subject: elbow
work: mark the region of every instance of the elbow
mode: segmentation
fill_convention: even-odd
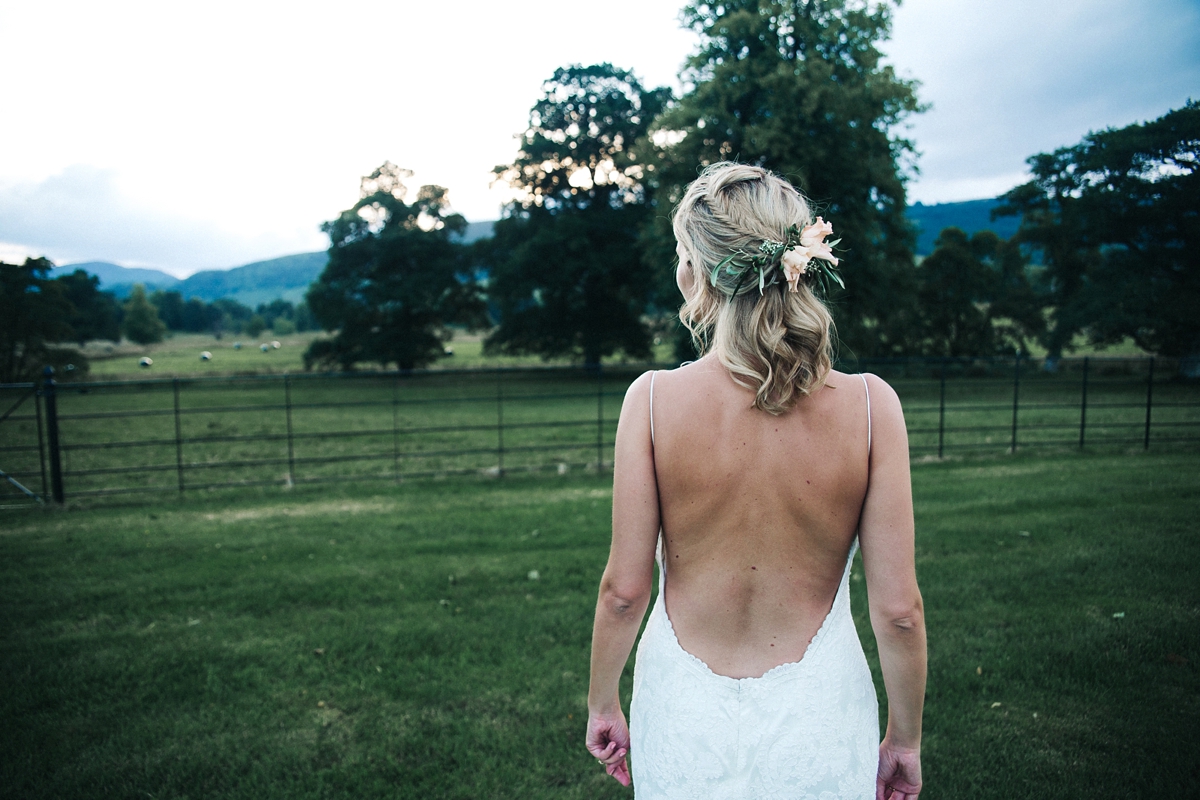
[[[640,618],[648,604],[651,592],[650,582],[620,582],[607,579],[602,582],[600,590],[600,606],[613,616],[619,618],[625,618],[632,615]]]
[[[876,611],[871,614],[873,625],[877,633],[896,637],[907,638],[924,632],[924,620],[923,601],[918,594],[912,601]]]

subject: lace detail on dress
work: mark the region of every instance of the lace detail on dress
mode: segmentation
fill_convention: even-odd
[[[630,720],[635,798],[800,798],[807,800],[873,797],[879,738],[878,711],[874,687],[850,614],[848,588],[853,548],[831,608],[800,661],[778,665],[761,676],[737,679],[715,674],[702,660],[682,649],[665,609],[662,585],[638,648]]]

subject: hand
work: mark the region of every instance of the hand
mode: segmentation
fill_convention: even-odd
[[[627,723],[620,709],[614,712],[602,714],[593,713],[589,714],[586,738],[586,745],[589,752],[605,765],[605,771],[625,787],[631,785],[631,778],[626,758],[629,748],[630,741]]]
[[[919,749],[895,747],[886,738],[879,748],[879,762],[876,792],[876,800],[916,800],[922,786]]]

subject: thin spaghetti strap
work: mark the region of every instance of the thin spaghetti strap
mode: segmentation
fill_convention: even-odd
[[[663,555],[663,541],[660,521],[660,528],[656,543],[655,560],[659,569],[660,582],[659,591],[661,596],[665,586],[666,565]],[[650,380],[649,413],[651,440],[651,458],[653,464],[655,459],[654,444],[654,418],[653,414],[654,382],[657,371],[652,371]],[[657,467],[654,463],[656,491],[657,493]],[[659,501],[659,512],[661,521],[661,501]]]
[[[651,374],[650,387],[649,410],[650,429],[652,445],[654,444],[654,420],[653,411],[654,389],[654,382],[656,374],[656,371],[652,371]]]
[[[865,375],[860,373],[860,378],[863,380],[866,398],[866,404],[868,428],[868,457],[870,456],[871,450],[871,414],[870,403],[869,386],[867,381]]]

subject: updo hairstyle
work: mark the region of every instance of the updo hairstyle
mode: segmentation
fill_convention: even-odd
[[[760,293],[756,284],[749,292],[744,286],[734,297],[739,277],[720,270],[715,287],[711,282],[712,270],[734,251],[756,252],[764,240],[785,241],[789,225],[802,228],[813,221],[808,203],[792,185],[768,170],[745,164],[722,162],[707,167],[687,188],[673,215],[673,232],[689,262],[692,284],[678,313],[701,354],[714,349],[721,364],[729,370],[735,382],[755,392],[753,407],[778,415],[823,385],[832,365],[833,319],[825,306],[802,279],[793,293],[782,279]]]

